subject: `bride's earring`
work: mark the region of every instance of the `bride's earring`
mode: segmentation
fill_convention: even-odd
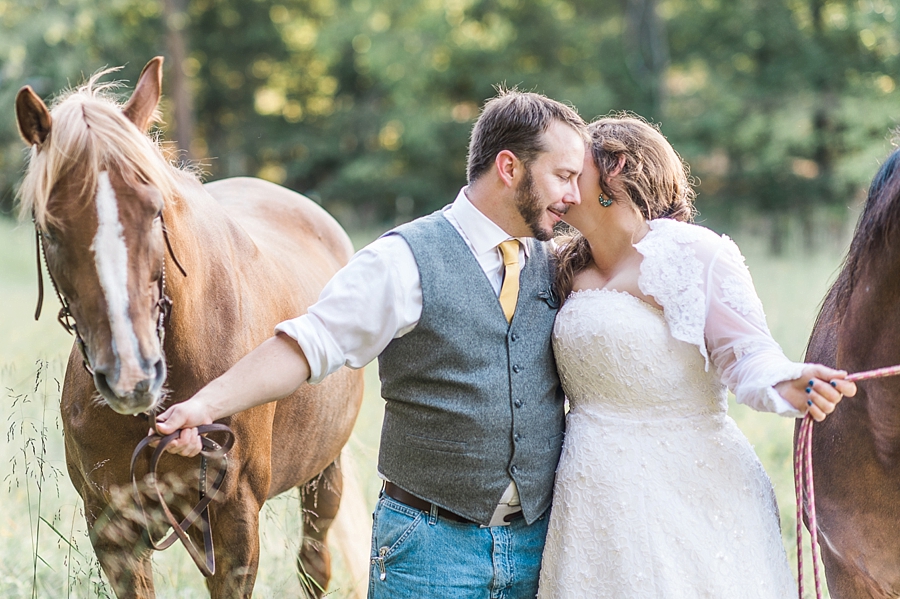
[[[599,202],[601,206],[606,207],[610,207],[613,203],[614,200],[610,197],[606,197],[605,199],[602,193],[599,196]]]

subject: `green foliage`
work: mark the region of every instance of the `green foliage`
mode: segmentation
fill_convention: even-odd
[[[857,202],[884,154],[897,113],[900,36],[896,4],[888,0],[297,0],[185,0],[181,13],[172,0],[31,0],[0,0],[0,111],[9,117],[0,121],[0,210],[9,210],[25,156],[12,119],[14,92],[29,83],[44,97],[103,66],[126,65],[120,76],[133,82],[141,66],[153,55],[167,53],[166,35],[181,35],[189,52],[182,65],[166,64],[166,86],[172,86],[174,68],[188,76],[196,122],[188,155],[200,159],[211,179],[239,175],[261,176],[299,190],[320,201],[352,229],[403,221],[448,203],[465,180],[465,154],[469,131],[483,102],[499,84],[537,91],[576,105],[587,119],[616,110],[631,110],[658,122],[700,180],[700,209],[729,212],[736,206],[810,221],[809,214]],[[162,107],[166,122],[173,123],[173,95],[168,87]]]
[[[772,213],[809,215],[815,206],[835,207],[859,200],[879,161],[886,155],[891,127],[895,126],[897,93],[895,78],[900,62],[897,10],[893,3],[881,1],[755,0],[738,3],[706,0],[687,0],[667,3],[673,55],[679,57],[667,74],[671,96],[667,109],[667,131],[703,180],[702,197],[707,204],[747,205]]]

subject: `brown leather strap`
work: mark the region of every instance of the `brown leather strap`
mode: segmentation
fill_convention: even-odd
[[[134,450],[131,461],[131,475],[135,500],[139,507],[148,531],[148,537],[151,547],[156,550],[163,550],[172,545],[176,539],[181,541],[205,578],[215,574],[215,559],[211,528],[209,518],[209,505],[216,496],[224,480],[227,470],[227,452],[234,446],[234,435],[230,428],[223,424],[210,424],[197,427],[203,448],[201,452],[200,497],[198,502],[181,522],[174,516],[165,499],[156,474],[157,466],[166,448],[180,433],[179,431],[163,437],[156,434],[143,438]],[[144,479],[154,491],[169,524],[173,529],[173,533],[161,541],[155,541],[149,531],[149,524],[135,473],[135,464],[138,456],[154,441],[159,442],[151,456],[147,474]],[[204,555],[201,554],[185,531],[195,524],[202,530],[204,541]],[[208,460],[218,460],[215,479],[209,487],[206,486]],[[227,435],[225,442],[221,445],[203,435],[214,432],[221,432]]]
[[[430,513],[433,504],[416,496],[411,494],[389,481],[385,481],[384,488],[384,493],[393,499],[408,506],[421,511]],[[460,523],[477,524],[476,522],[440,507],[436,506],[438,516]]]
[[[41,314],[44,294],[44,290],[42,272],[41,254],[42,250],[41,237],[40,231],[35,224],[37,259],[38,294],[38,296],[35,314],[35,320],[38,321]]]

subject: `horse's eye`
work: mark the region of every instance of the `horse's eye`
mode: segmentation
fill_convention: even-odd
[[[49,243],[53,244],[57,243],[57,236],[52,230],[48,229],[40,229],[40,233],[43,239]]]
[[[162,219],[162,210],[161,210],[155,215],[154,220],[154,222],[160,222]]]

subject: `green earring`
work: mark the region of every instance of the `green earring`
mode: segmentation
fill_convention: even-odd
[[[610,197],[604,198],[602,192],[599,196],[599,203],[604,207],[610,207],[613,203],[614,200]]]

